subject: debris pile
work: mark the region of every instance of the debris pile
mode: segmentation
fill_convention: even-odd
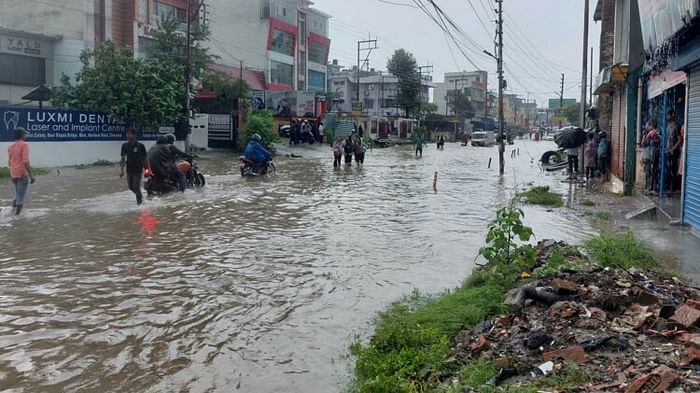
[[[500,371],[492,384],[499,385],[533,383],[551,373],[559,373],[574,365],[591,379],[578,389],[587,392],[621,392],[630,393],[676,391],[683,392],[700,391],[700,297],[696,290],[679,279],[666,274],[636,270],[620,270],[592,267],[585,271],[567,271],[526,284],[509,292],[505,301],[512,312],[480,323],[469,331],[462,331],[454,340],[453,360],[467,361],[479,358],[491,361]],[[545,248],[541,243],[538,258],[547,258]]]

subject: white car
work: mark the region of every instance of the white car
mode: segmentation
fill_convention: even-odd
[[[495,136],[493,132],[486,132],[481,131],[472,133],[472,137],[471,142],[472,146],[479,146],[483,147],[490,146],[494,145],[496,141]]]

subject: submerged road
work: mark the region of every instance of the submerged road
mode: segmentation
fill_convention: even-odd
[[[351,365],[347,347],[355,337],[370,334],[373,315],[414,288],[433,293],[459,284],[471,269],[495,210],[513,196],[513,190],[532,182],[554,186],[571,198],[577,198],[559,178],[543,174],[536,163],[543,151],[553,148],[552,142],[518,141],[508,148],[506,177],[498,177],[497,148],[474,148],[448,143],[442,152],[429,144],[422,159],[415,159],[412,149],[396,147],[368,152],[364,167],[334,169],[328,147],[282,148],[282,153],[294,152],[304,158],[277,158],[277,176],[242,180],[234,156],[214,155],[200,162],[209,182],[203,190],[153,199],[138,208],[116,168],[65,169],[37,179],[22,217],[15,219],[9,215],[10,181],[0,183],[0,340],[0,392],[342,392],[347,384]],[[527,207],[526,222],[534,227],[537,237],[576,241],[584,235],[580,219],[563,211]],[[439,173],[437,194],[432,189],[433,172]],[[519,149],[521,154],[509,159],[512,149]]]

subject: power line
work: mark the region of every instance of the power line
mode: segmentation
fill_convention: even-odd
[[[489,38],[491,34],[491,33],[484,22],[474,6],[471,0],[467,0],[470,6],[474,13],[477,17],[481,25],[486,33]]]
[[[379,2],[391,5],[401,6],[413,8],[418,8],[413,5],[409,4],[396,2],[385,0],[376,0],[379,1]]]

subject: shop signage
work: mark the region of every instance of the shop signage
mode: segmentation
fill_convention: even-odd
[[[664,91],[682,83],[686,83],[687,77],[685,73],[681,71],[672,72],[668,70],[650,79],[648,85],[648,99],[651,99],[663,94]]]
[[[18,127],[24,127],[29,133],[27,140],[40,142],[45,141],[64,142],[73,141],[109,141],[124,140],[127,126],[124,122],[114,119],[104,113],[77,111],[69,111],[49,109],[16,108],[12,107],[0,107],[0,142],[12,141],[14,129]],[[158,136],[158,131],[141,130],[141,139],[152,140]]]
[[[37,57],[49,57],[49,51],[51,47],[50,42],[40,40],[4,34],[0,34],[0,52],[5,53]]]

